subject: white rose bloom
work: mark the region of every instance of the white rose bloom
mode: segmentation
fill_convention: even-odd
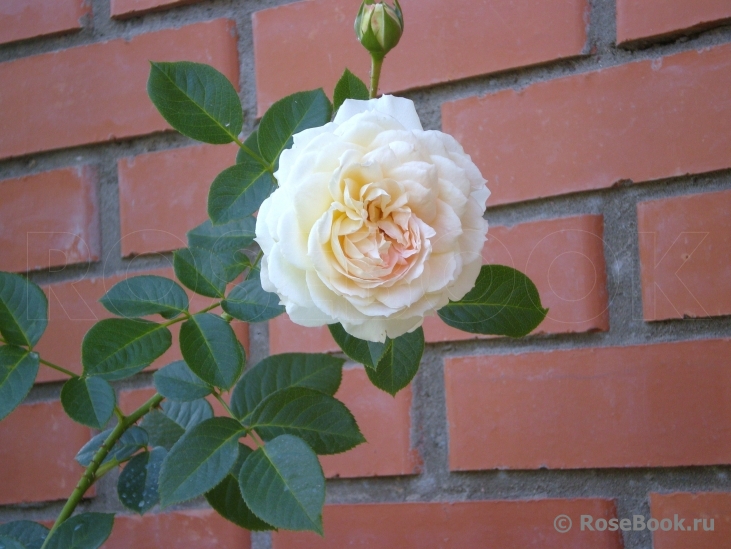
[[[277,293],[293,322],[310,327],[340,322],[349,334],[365,340],[382,342],[419,328],[425,318],[449,302],[463,297],[474,285],[482,263],[481,252],[486,238],[485,203],[490,193],[477,167],[454,138],[439,131],[424,131],[412,101],[388,95],[368,101],[345,100],[332,123],[295,134],[293,147],[282,153],[276,177],[280,187],[261,205],[256,224],[256,239],[264,253],[260,271],[263,289]]]

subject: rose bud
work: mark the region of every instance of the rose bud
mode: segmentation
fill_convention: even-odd
[[[393,7],[381,2],[374,3],[374,0],[364,0],[355,21],[355,31],[358,39],[371,54],[383,57],[398,44],[403,32],[404,24],[402,12],[398,0],[395,0],[395,6]]]

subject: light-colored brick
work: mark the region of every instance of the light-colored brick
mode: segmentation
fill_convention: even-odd
[[[103,546],[103,549],[217,549],[250,549],[250,533],[221,517],[212,510],[178,510],[161,514],[147,514],[143,516],[129,515],[117,516],[111,536]]]
[[[483,2],[475,0],[403,0],[402,5],[406,22],[404,35],[397,48],[390,53],[384,66],[381,90],[391,93],[579,55],[585,46],[588,3],[584,0],[530,0],[519,2]],[[368,75],[370,57],[354,36],[353,25],[361,0],[308,0],[260,11],[253,16],[258,106],[260,115],[276,100],[297,91],[322,87],[330,94],[346,66],[365,80]]]
[[[606,188],[622,181],[642,182],[722,169],[731,167],[731,131],[731,44],[696,51],[689,51],[657,59],[630,63],[593,72],[532,84],[521,90],[505,90],[479,98],[473,97],[444,104],[442,110],[443,128],[460,142],[482,171],[493,193],[487,207],[556,195]]]
[[[726,23],[731,17],[731,3],[725,0],[617,0],[616,10],[617,14],[617,42],[621,44],[642,39],[657,38],[689,31],[696,31]]]
[[[725,282],[731,280],[731,215],[731,191],[724,191],[668,198],[639,203],[637,208],[641,266],[641,276],[644,318],[649,321],[689,317],[706,317],[731,314],[731,286]]]
[[[353,414],[367,442],[345,453],[320,458],[326,476],[345,478],[419,474],[421,462],[417,452],[411,445],[411,413],[412,392],[410,387],[403,390],[394,397],[373,386],[362,367],[344,370],[342,383],[336,397],[344,403]]]
[[[82,28],[82,20],[91,12],[91,2],[87,0],[0,0],[0,43],[6,43],[33,38],[67,33],[77,31]]]
[[[207,198],[210,185],[218,174],[235,163],[237,146],[201,145],[157,152],[121,159],[118,163],[119,181],[121,240],[122,256],[171,251],[186,246],[186,233],[207,219]]]
[[[0,249],[4,250],[0,256],[0,270],[11,271],[24,271],[53,268],[57,270],[68,265],[99,260],[101,252],[98,202],[95,170],[89,167],[59,169],[28,176],[0,181]]]
[[[653,534],[653,549],[718,549],[724,546],[731,537],[731,493],[672,493],[666,494],[654,493],[650,494],[651,515],[659,521],[670,519],[673,525],[670,530],[657,529]],[[685,530],[675,529],[677,517],[686,521],[681,525]]]
[[[158,11],[175,7],[192,4],[202,0],[110,0],[110,9],[112,17],[120,19],[139,16],[146,13],[154,11]]]
[[[127,138],[164,131],[170,128],[147,97],[146,86],[150,68],[149,61],[178,61],[183,60],[208,63],[220,70],[237,86],[239,73],[237,43],[233,21],[218,19],[211,21],[138,35],[128,40],[120,39],[22,58],[0,64],[0,82],[4,82],[0,102],[0,125],[4,128],[0,140],[0,158],[20,156],[43,151]]]
[[[620,467],[668,467],[731,464],[731,402],[727,397],[731,387],[731,370],[727,367],[731,340],[722,339],[621,347],[592,348],[504,355],[474,356],[447,359],[445,366],[446,401],[449,432],[449,464],[452,471],[490,469],[560,469]]]
[[[73,422],[65,413],[59,401],[53,401],[20,406],[0,423],[0,504],[12,504],[64,500],[70,495],[83,472],[83,468],[73,459],[78,451],[91,437],[91,429]],[[93,488],[86,496],[90,497],[95,493]]]
[[[326,506],[324,512],[324,539],[312,533],[289,532],[281,531],[273,535],[273,549],[342,549],[348,547],[363,547],[383,549],[470,549],[474,548],[549,549],[619,549],[623,547],[620,535],[616,532],[582,532],[578,527],[581,514],[590,514],[596,518],[610,519],[617,516],[614,501],[602,499],[537,499],[533,500],[374,504]],[[561,513],[570,517],[576,526],[566,533],[559,533],[554,527],[554,521]]]

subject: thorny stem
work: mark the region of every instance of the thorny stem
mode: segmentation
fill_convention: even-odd
[[[93,457],[91,462],[87,467],[77,485],[61,511],[43,544],[41,549],[45,549],[49,541],[61,525],[71,516],[86,492],[96,481],[109,471],[120,464],[116,459],[106,464],[101,465],[115,444],[128,429],[164,400],[163,396],[157,393],[130,415],[126,417],[117,406],[114,412],[118,419],[118,423]],[[75,374],[59,366],[39,358],[40,362],[71,377],[79,377]],[[189,315],[182,315],[163,324],[166,327],[183,321],[191,316]],[[230,415],[234,417],[228,405],[218,392],[213,392],[215,396]],[[254,270],[263,256],[263,252],[260,250],[247,276]],[[219,301],[198,312],[204,313],[222,305]],[[252,151],[236,139],[237,144],[248,153],[254,156]],[[252,433],[252,437],[259,446],[260,442]],[[0,343],[6,343],[4,339],[0,338]]]
[[[49,541],[64,521],[70,517],[86,492],[98,478],[102,476],[100,467],[114,445],[125,432],[140,419],[161,403],[164,397],[156,394],[129,416],[123,416],[99,449],[93,457],[91,462],[84,472],[77,485],[61,511],[43,544],[41,549],[45,549]],[[110,469],[106,467],[102,470],[106,472]]]

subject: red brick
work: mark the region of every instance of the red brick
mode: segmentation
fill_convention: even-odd
[[[186,246],[186,232],[207,219],[207,198],[210,185],[218,174],[235,163],[236,146],[221,146],[203,145],[156,152],[118,160],[121,228],[122,236],[121,247],[123,256],[169,251]]]
[[[112,17],[121,19],[138,16],[148,12],[157,11],[174,7],[196,3],[201,0],[111,0],[110,7]]]
[[[72,421],[64,412],[59,401],[20,406],[0,423],[0,504],[13,504],[66,499],[71,493],[84,470],[73,458],[79,450],[90,438],[91,434],[89,429]],[[94,495],[93,491],[86,495]]]
[[[661,494],[654,493],[650,495],[651,515],[658,520],[669,519],[675,524],[675,515],[679,520],[685,518],[683,526],[686,530],[668,531],[658,530],[653,533],[653,549],[717,549],[726,545],[731,537],[731,493],[683,493]],[[710,529],[713,519],[713,531],[704,530],[704,522],[695,523],[696,519],[705,520],[706,527]]]
[[[385,92],[401,91],[563,58],[580,55],[586,43],[586,21],[588,6],[586,0],[534,0],[526,2],[478,2],[471,0],[403,0],[402,5],[406,21],[406,30],[398,47],[388,56],[383,73],[381,90]],[[330,93],[346,66],[365,79],[368,74],[370,57],[354,37],[353,24],[361,0],[315,0],[295,3],[256,12],[253,18],[258,106],[260,115],[277,99],[300,90],[323,87]]]
[[[66,33],[81,30],[83,17],[90,13],[91,2],[87,0],[0,0],[0,43],[5,43],[44,36]]]
[[[543,305],[549,308],[548,317],[533,333],[574,333],[609,329],[608,306],[605,263],[603,252],[603,217],[598,215],[581,216],[520,224],[512,227],[490,227],[487,242],[482,252],[485,264],[501,264],[513,267],[527,274],[538,287]],[[285,314],[270,323],[270,351],[274,354],[285,352],[331,352],[339,349],[326,328],[306,328],[293,324]],[[426,318],[424,325],[426,341],[430,343],[471,339],[479,337],[447,326],[436,316]]]
[[[449,461],[451,470],[630,467],[662,467],[731,464],[731,403],[727,397],[731,387],[731,370],[727,367],[731,341],[727,339],[622,347],[615,347],[503,355],[476,356],[448,359],[445,366],[446,399],[449,428]]]
[[[4,87],[0,100],[0,115],[3,119],[3,137],[0,141],[0,158],[14,157],[36,152],[143,135],[170,129],[148,98],[146,90],[150,59],[158,61],[174,61],[185,60],[208,63],[220,70],[237,85],[238,81],[238,58],[234,24],[231,20],[218,19],[213,21],[193,24],[179,29],[169,29],[136,36],[128,40],[121,39],[42,54],[0,64],[0,81],[13,83]]]
[[[160,276],[173,277],[172,269],[161,269],[156,271],[130,272],[126,275],[117,275],[106,278],[87,278],[76,281],[53,284],[45,287],[49,300],[49,324],[37,348],[41,356],[74,372],[81,372],[81,344],[87,331],[99,320],[114,317],[98,301],[114,284],[126,278],[143,274],[155,274]],[[152,365],[155,368],[163,366],[172,361],[181,359],[177,338],[180,324],[175,324],[169,328],[173,334],[173,343],[170,349]],[[215,300],[187,292],[191,300],[191,311],[198,311],[212,304]],[[42,366],[37,381],[44,382],[66,379],[64,375]],[[232,325],[243,345],[248,349],[248,324],[235,321]],[[159,316],[150,318],[159,321]]]
[[[150,388],[123,390],[118,391],[118,403],[121,410],[126,414],[130,414],[145,403],[149,399],[157,393],[154,387],[150,387]]]
[[[486,264],[500,264],[513,267],[528,275],[538,288],[543,306],[550,309],[545,321],[532,333],[574,333],[609,329],[608,302],[603,244],[603,218],[599,215],[581,216],[520,224],[512,227],[490,227],[487,242],[483,250],[483,259]],[[471,339],[477,336],[449,327],[436,316],[427,318],[424,324],[426,342],[438,342]]]
[[[444,131],[454,135],[480,168],[492,191],[488,206],[609,187],[622,180],[641,182],[731,167],[731,134],[727,131],[731,123],[731,44],[698,51],[690,51],[659,59],[636,62],[589,73],[533,84],[522,90],[506,90],[479,98],[474,97],[443,104],[442,115]]]
[[[731,314],[731,287],[727,284],[718,282],[731,280],[731,216],[731,191],[690,195],[645,202],[638,204],[638,228],[639,234],[644,318],[648,321],[687,317],[706,317]]]
[[[187,547],[198,549],[250,549],[250,533],[226,520],[213,511],[207,510],[184,510],[161,514],[148,514],[144,516],[118,515],[115,519],[113,531],[108,541],[103,545],[103,549],[177,549]]]
[[[395,398],[374,387],[367,377],[364,368],[344,369],[342,385],[336,395],[352,412],[367,442],[345,453],[320,458],[326,476],[344,478],[382,476],[409,475],[419,473],[421,462],[416,450],[412,449],[410,440],[412,391],[410,387],[399,392]]]
[[[465,549],[469,548],[560,549],[622,549],[621,536],[616,532],[582,532],[579,527],[580,514],[589,514],[597,518],[609,519],[617,516],[614,501],[602,499],[542,499],[538,500],[371,504],[325,506],[324,514],[324,539],[314,534],[283,531],[273,534],[273,549],[341,549],[347,547],[363,547],[383,549]],[[574,527],[568,533],[558,533],[554,527],[554,520],[563,513],[572,519]]]
[[[617,0],[617,40],[619,44],[645,38],[666,36],[690,30],[700,30],[722,24],[731,18],[731,4],[725,0],[695,0],[691,2],[684,0]]]
[[[59,169],[19,178],[0,181],[0,191],[3,197],[0,203],[0,249],[4,250],[0,258],[0,270],[11,271],[22,271],[64,266],[77,263],[85,263],[98,260],[101,252],[98,203],[96,187],[96,173],[89,167]]]

